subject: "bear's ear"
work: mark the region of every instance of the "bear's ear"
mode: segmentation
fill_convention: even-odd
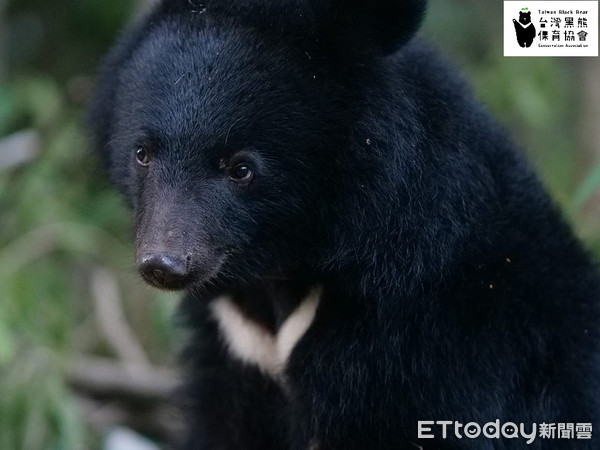
[[[387,54],[394,52],[413,36],[420,26],[426,7],[426,0],[333,0],[333,13],[337,27],[342,26],[344,30],[336,29],[344,35],[344,40],[361,40],[375,50]]]

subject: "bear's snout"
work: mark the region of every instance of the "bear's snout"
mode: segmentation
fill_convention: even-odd
[[[147,282],[159,288],[174,289],[184,284],[186,277],[189,273],[189,267],[190,257],[187,255],[179,255],[170,253],[158,252],[147,252],[139,255],[137,259],[137,266],[140,273]]]

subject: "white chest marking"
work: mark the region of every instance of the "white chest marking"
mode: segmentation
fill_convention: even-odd
[[[309,294],[285,320],[276,334],[271,333],[259,324],[245,316],[238,306],[229,297],[221,297],[214,300],[210,305],[213,315],[217,321],[224,341],[232,355],[247,364],[254,364],[262,371],[276,378],[280,376],[294,348],[313,322],[320,299],[321,289],[316,287]]]

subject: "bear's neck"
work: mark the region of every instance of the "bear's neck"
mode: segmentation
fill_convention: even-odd
[[[271,280],[267,279],[256,285],[234,288],[219,295],[223,297],[227,297],[243,314],[274,334],[308,294],[312,286],[302,281],[284,278]]]

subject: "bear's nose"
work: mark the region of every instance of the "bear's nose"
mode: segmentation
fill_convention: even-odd
[[[139,255],[137,262],[138,269],[144,278],[150,283],[160,287],[168,288],[175,284],[181,282],[188,272],[188,257],[184,255],[178,255],[167,253],[155,252],[157,253],[150,252]]]

